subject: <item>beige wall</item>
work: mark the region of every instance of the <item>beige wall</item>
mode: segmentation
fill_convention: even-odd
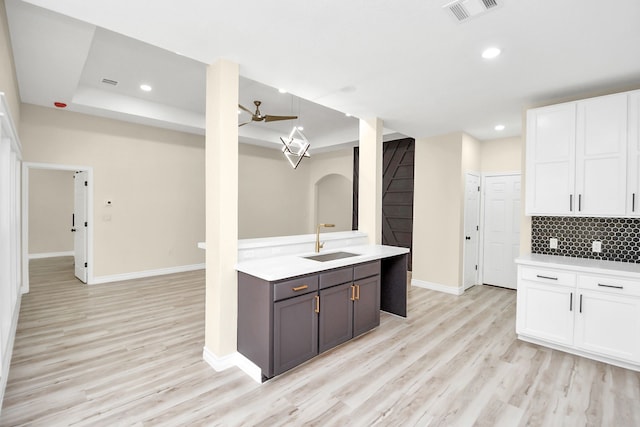
[[[323,203],[321,209],[328,213],[328,219],[320,220],[334,223],[347,230],[351,230],[351,219],[353,160],[351,148],[318,154],[312,154],[310,158],[304,158],[296,170],[290,167],[279,150],[241,144],[239,150],[239,239],[287,235],[308,234],[315,232],[317,202]],[[326,176],[337,175],[348,181],[348,195],[344,183],[335,193],[331,191],[318,194],[318,185]],[[337,227],[329,231],[339,231]]]
[[[204,263],[204,252],[196,247],[197,241],[204,241],[204,141],[203,137],[80,114],[23,104],[20,128],[25,161],[92,167],[94,172],[94,227],[94,276],[103,276]],[[113,206],[105,207],[105,200],[113,200]]]
[[[316,223],[323,221],[335,223],[338,227],[327,232],[351,230],[352,222],[353,187],[353,147],[319,154],[313,154],[309,163],[309,181],[312,191],[308,201],[312,214],[309,218],[308,232],[314,232]],[[341,176],[344,180],[340,191],[328,197],[320,197],[326,201],[318,201],[317,186],[323,178],[333,174]],[[332,211],[327,218],[323,219],[317,213],[317,209],[324,210],[330,203],[333,207]],[[346,181],[348,181],[349,189],[346,189]]]
[[[464,190],[466,173],[508,172],[520,170],[521,138],[510,138],[481,142],[466,134],[459,132],[451,134],[416,140],[414,207],[413,253],[413,279],[431,284],[448,286],[456,289],[462,286],[464,262],[464,247],[462,238],[464,230]]]
[[[315,186],[316,200],[315,218],[317,223],[331,223],[336,226],[327,231],[333,232],[348,231],[352,229],[352,202],[353,188],[352,181],[339,174],[330,174],[321,179]]]
[[[522,167],[521,149],[523,137],[518,136],[507,138],[489,140],[481,142],[480,159],[482,173],[515,172],[520,171]]]
[[[239,239],[301,234],[307,234],[312,232],[309,228],[309,218],[312,214],[309,205],[309,193],[311,189],[309,183],[309,159],[305,158],[295,170],[289,165],[279,151],[245,144],[241,144],[239,150]]]
[[[49,170],[30,168],[29,174],[29,254],[38,254],[74,251],[73,235],[71,231],[72,225],[72,215],[74,211],[74,173],[70,171]]]
[[[462,155],[462,133],[455,133],[446,135],[416,140],[415,147],[413,260],[413,279],[454,287],[458,287],[460,283],[459,273],[460,235],[460,227],[462,212],[461,197]]]
[[[10,38],[4,0],[0,0],[0,92],[4,92],[7,99],[13,120],[17,128],[20,121],[20,100]]]

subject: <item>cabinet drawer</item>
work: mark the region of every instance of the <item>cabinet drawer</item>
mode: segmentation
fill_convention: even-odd
[[[274,302],[295,296],[313,292],[318,290],[318,275],[313,275],[277,283],[274,284]]]
[[[353,267],[347,267],[324,273],[320,273],[319,285],[320,289],[324,289],[333,286],[353,281]]]
[[[575,286],[576,282],[576,275],[577,274],[558,270],[539,268],[521,266],[521,277],[526,280],[544,283],[555,284],[567,286]]]
[[[353,268],[353,280],[355,280],[380,274],[380,261],[378,260],[372,262],[356,265]]]
[[[580,275],[578,278],[578,285],[579,289],[591,290],[595,290],[612,293],[623,295],[640,296],[640,281],[636,281],[608,276],[598,276]]]

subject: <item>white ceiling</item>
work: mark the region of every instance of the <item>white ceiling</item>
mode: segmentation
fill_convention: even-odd
[[[358,137],[358,121],[343,114],[382,118],[386,129],[417,138],[462,130],[481,140],[517,135],[521,132],[522,109],[534,104],[605,91],[640,87],[640,0],[616,0],[609,2],[590,0],[499,0],[498,8],[459,24],[442,7],[444,0],[327,0],[311,2],[296,0],[226,2],[218,0],[111,0],[107,2],[36,0],[5,0],[22,102],[52,107],[54,101],[66,102],[71,110],[196,133],[204,134],[204,108],[205,66],[221,57],[239,62],[241,75],[240,103],[252,110],[254,98],[263,101],[262,113],[300,116],[299,123],[315,149],[354,142]],[[240,128],[242,141],[255,143],[279,144],[278,137],[289,132],[292,122],[250,124]],[[494,44],[504,52],[496,60],[484,60],[480,55],[483,49]],[[155,89],[148,94],[139,90],[140,83],[148,83]],[[104,77],[120,82],[115,88],[100,82]],[[502,133],[493,129],[498,122],[507,126]],[[278,93],[279,86],[296,95]]]

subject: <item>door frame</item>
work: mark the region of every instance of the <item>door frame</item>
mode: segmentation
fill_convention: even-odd
[[[462,241],[463,248],[462,273],[461,283],[463,292],[480,283],[481,282],[480,275],[481,240],[480,239],[482,232],[481,230],[477,230],[476,253],[476,264],[478,267],[475,283],[469,287],[465,287],[465,282],[467,262],[467,253],[465,241]],[[483,178],[481,173],[473,172],[465,172],[464,177],[464,186],[463,221],[462,233],[461,237],[464,238],[466,230],[466,221],[467,207],[466,199],[467,189],[467,180],[469,176],[475,176],[478,180],[478,184],[482,191]],[[482,192],[480,191],[478,195],[477,210],[478,208],[477,217],[477,223],[479,229],[482,224],[482,218],[479,211],[482,209]]]
[[[29,188],[29,173],[31,169],[38,169],[76,172],[77,171],[86,171],[88,175],[87,216],[88,220],[87,233],[87,284],[92,284],[94,279],[93,264],[94,215],[93,214],[94,199],[93,190],[93,168],[88,166],[66,165],[47,163],[27,162],[23,162],[22,173],[22,264],[23,272],[22,293],[29,293]]]
[[[479,246],[480,244],[479,255],[478,280],[480,285],[484,285],[484,244],[486,227],[485,226],[485,199],[486,177],[513,176],[522,176],[522,171],[508,171],[506,172],[500,172],[484,173],[481,175],[480,208],[480,227]],[[523,200],[521,196],[521,204]],[[522,193],[522,186],[521,188],[521,195]]]

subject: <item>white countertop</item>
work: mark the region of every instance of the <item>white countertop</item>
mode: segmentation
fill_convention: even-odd
[[[554,267],[581,272],[589,272],[603,274],[613,274],[626,276],[634,278],[640,278],[640,264],[590,259],[550,255],[532,254],[528,254],[516,258],[515,261],[518,264],[546,267]]]
[[[409,253],[409,248],[381,245],[359,245],[355,246],[342,247],[338,249],[321,250],[320,255],[335,252],[348,252],[358,254],[357,256],[330,261],[321,262],[303,258],[304,256],[319,255],[314,252],[309,252],[292,255],[288,255],[256,259],[239,262],[236,266],[236,270],[269,281],[274,281],[351,265]]]

